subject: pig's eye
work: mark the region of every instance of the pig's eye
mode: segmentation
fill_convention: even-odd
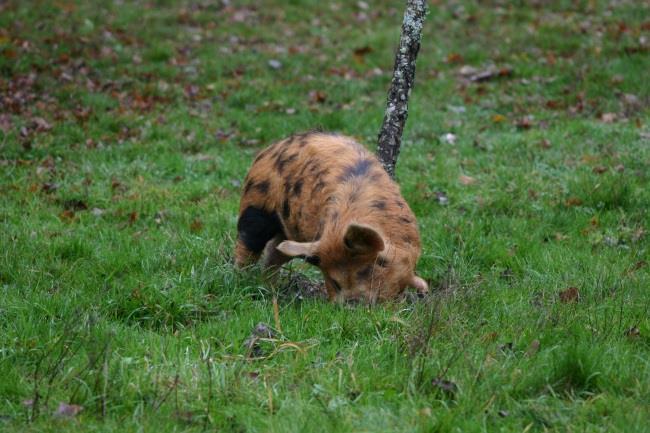
[[[336,281],[332,279],[330,279],[334,287],[336,292],[340,292],[341,291],[341,287],[339,283]]]

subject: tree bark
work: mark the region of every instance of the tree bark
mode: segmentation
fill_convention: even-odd
[[[426,0],[407,0],[401,31],[400,42],[395,59],[393,74],[387,100],[387,106],[378,139],[378,156],[389,175],[394,178],[396,161],[399,155],[403,131],[408,115],[408,100],[414,81],[417,55],[420,47],[421,32],[427,11]]]

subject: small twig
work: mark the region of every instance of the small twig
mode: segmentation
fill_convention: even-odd
[[[273,305],[273,309],[274,317],[275,327],[278,332],[282,334],[282,330],[279,315],[279,310],[277,296],[274,296],[272,301]]]
[[[162,405],[167,399],[171,393],[173,391],[177,388],[179,381],[179,377],[178,373],[176,373],[174,379],[174,380],[171,385],[169,385],[166,391],[161,398],[152,405],[152,409],[155,413]]]
[[[34,389],[33,389],[31,405],[27,407],[31,407],[31,414],[28,415],[28,422],[33,422],[38,415],[38,406],[40,397],[39,388],[40,383],[39,374],[41,365],[45,355],[44,353],[43,355],[37,362],[35,367],[33,376],[34,384]]]
[[[264,377],[264,385],[267,391],[269,411],[270,415],[273,415],[274,411],[273,404],[273,400],[272,389],[268,386],[267,379],[268,378]]]
[[[204,427],[203,425],[204,430],[207,429],[210,419],[210,408],[212,400],[212,368],[210,354],[210,345],[208,342],[208,347],[204,354],[204,359],[206,367],[208,374],[208,393],[205,411]]]
[[[101,397],[101,415],[104,419],[106,415],[107,405],[107,398],[109,375],[109,360],[110,354],[109,347],[107,344],[107,349],[104,356],[104,360],[102,372],[103,383]]]

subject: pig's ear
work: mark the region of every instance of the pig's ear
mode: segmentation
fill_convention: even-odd
[[[310,257],[315,255],[318,247],[318,242],[303,242],[287,241],[283,241],[275,248],[284,254],[291,257]]]
[[[349,251],[356,255],[373,255],[378,253],[384,249],[385,245],[382,236],[374,229],[368,226],[356,224],[353,223],[348,226],[344,238],[344,245]]]
[[[427,294],[428,292],[428,285],[426,281],[422,278],[415,275],[414,275],[409,283],[409,286],[412,287],[416,289],[418,293],[423,294]]]

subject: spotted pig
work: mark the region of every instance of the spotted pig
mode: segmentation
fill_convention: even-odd
[[[372,303],[397,297],[409,286],[421,292],[427,292],[427,283],[414,273],[421,250],[416,219],[400,193],[399,187],[391,180],[376,157],[350,137],[319,132],[295,135],[272,145],[258,154],[244,182],[237,227],[238,237],[235,252],[236,264],[241,267],[261,259],[265,267],[279,266],[295,257],[300,257],[321,269],[329,298],[336,301],[357,300]]]

